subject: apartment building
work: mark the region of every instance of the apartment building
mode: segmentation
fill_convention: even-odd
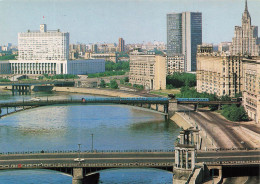
[[[209,46],[205,46],[208,48],[198,47],[203,50],[198,49],[197,58],[197,91],[201,93],[204,92],[211,94],[215,94],[219,96],[227,95],[233,97],[238,93],[242,92],[242,56],[232,56],[224,54],[209,52],[208,47]]]
[[[258,123],[260,122],[260,57],[256,57],[252,59],[243,58],[243,63],[243,105],[248,114],[249,118],[250,118]]]
[[[153,90],[166,89],[166,60],[165,56],[161,56],[153,54],[149,54],[140,52],[132,52],[130,55],[130,64],[129,81],[131,84],[135,84],[142,85],[148,90]]]

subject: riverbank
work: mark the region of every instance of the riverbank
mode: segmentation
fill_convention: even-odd
[[[86,88],[68,87],[55,87],[54,86],[53,91],[61,92],[78,93],[84,93],[94,95],[106,96],[115,97],[141,97],[141,95],[139,94],[135,94],[130,92],[117,90],[108,89],[92,88]]]

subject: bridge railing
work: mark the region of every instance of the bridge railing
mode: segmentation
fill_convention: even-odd
[[[256,150],[260,150],[260,148],[208,148],[204,151],[244,151],[249,150],[247,151]]]
[[[151,149],[147,149],[145,150],[82,150],[79,152],[84,153],[139,153],[156,152],[161,153],[163,152],[172,153],[175,151],[173,150],[166,150],[160,149],[162,150]],[[6,155],[23,154],[38,154],[51,153],[53,154],[58,153],[56,154],[65,153],[77,153],[80,151],[76,150],[43,150],[39,151],[29,151],[11,152],[0,152],[0,155]]]
[[[240,165],[255,164],[260,164],[260,160],[248,160],[244,161],[222,161],[208,162],[204,162],[204,164],[209,165]]]
[[[166,100],[162,100],[158,99],[159,100],[153,99],[155,100],[139,99],[139,100],[132,98],[134,99],[128,98],[129,99],[123,98],[90,98],[90,99],[83,102],[82,99],[74,99],[70,98],[72,99],[53,100],[43,99],[38,101],[28,100],[24,101],[10,102],[0,103],[0,106],[4,107],[7,106],[18,106],[25,105],[32,106],[54,104],[60,104],[79,103],[85,104],[98,103],[116,103],[125,104],[138,103],[157,104],[166,104],[170,101]]]

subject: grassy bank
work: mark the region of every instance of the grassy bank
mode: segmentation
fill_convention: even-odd
[[[167,97],[169,93],[170,94],[179,94],[180,93],[180,89],[167,89],[163,90],[156,90],[149,92],[152,94],[160,95],[163,96]]]

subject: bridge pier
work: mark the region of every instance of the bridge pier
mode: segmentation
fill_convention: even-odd
[[[173,173],[174,173],[173,179],[173,183],[183,184],[187,183],[187,181],[192,172],[192,171],[195,167],[195,162],[196,164],[195,157],[196,147],[195,142],[197,141],[193,139],[198,138],[193,135],[196,130],[190,129],[186,129],[188,130],[182,130],[180,133],[180,138],[179,142],[175,145],[175,161]]]
[[[18,92],[20,96],[22,94],[23,95],[25,94],[26,95],[31,92],[31,86],[27,84],[13,84],[12,87],[12,95],[16,94]]]
[[[194,104],[194,111],[198,111],[198,104]]]
[[[84,181],[84,179],[83,168],[73,168],[73,173],[72,184],[85,184]]]
[[[218,110],[221,110],[221,104],[218,104]]]
[[[164,106],[164,113],[167,113],[168,115],[168,106],[170,105],[166,104]]]
[[[95,173],[87,175],[85,175],[87,171],[83,168],[73,168],[73,173],[72,184],[98,184],[99,177],[99,173]]]

